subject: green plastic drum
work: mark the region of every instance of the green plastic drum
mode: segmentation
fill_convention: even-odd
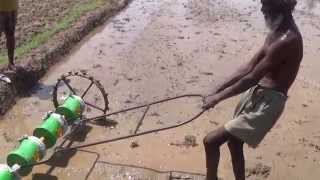
[[[80,118],[82,113],[84,109],[84,102],[81,98],[81,97],[74,95],[70,95],[64,102],[63,104],[56,109],[56,113],[63,115],[64,115],[67,120],[72,123],[73,122]]]
[[[12,152],[7,156],[7,164],[10,166],[17,164],[21,166],[24,166],[32,164],[42,159],[45,154],[45,146],[39,138],[32,136],[29,137],[24,139],[23,139],[19,147],[19,148]],[[28,166],[30,167],[24,167],[17,171],[20,176],[27,176],[32,170],[32,166]]]
[[[51,114],[48,114],[41,126],[37,128],[34,130],[33,135],[39,138],[43,137],[44,138],[44,142],[46,146],[48,149],[52,147],[56,144],[57,139],[62,136],[65,132],[67,128],[67,124],[65,120],[62,115],[54,113],[49,113]]]
[[[0,164],[0,180],[15,180],[17,179],[14,173],[12,173],[10,167],[6,166],[8,165]]]

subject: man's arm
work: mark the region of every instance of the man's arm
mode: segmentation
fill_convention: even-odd
[[[253,57],[249,62],[242,66],[234,73],[220,84],[221,85],[216,86],[216,87],[212,93],[212,95],[220,92],[225,89],[229,87],[240,80],[240,79],[249,74],[258,63],[265,55],[265,51],[263,46]]]
[[[251,87],[255,85],[264,77],[266,73],[270,72],[274,68],[281,64],[283,59],[289,54],[292,48],[291,48],[293,43],[288,40],[283,40],[285,41],[280,41],[276,42],[272,45],[266,50],[266,54],[262,60],[256,65],[252,71],[235,83],[224,90],[216,94],[216,101],[221,101],[233,96],[237,95],[245,91]]]

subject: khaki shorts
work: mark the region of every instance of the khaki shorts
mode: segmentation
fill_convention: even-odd
[[[235,111],[234,118],[230,121],[225,124],[225,129],[231,134],[236,137],[240,139],[252,147],[256,147],[262,140],[268,132],[274,125],[282,113],[284,109],[287,96],[277,91],[259,86],[255,86],[244,93]]]
[[[17,21],[17,12],[15,11],[10,11],[8,12],[4,11],[0,11],[0,36],[2,32],[5,32],[6,35],[14,35],[16,23]]]

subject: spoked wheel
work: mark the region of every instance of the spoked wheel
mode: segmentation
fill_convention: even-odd
[[[105,114],[108,109],[109,111],[108,103],[109,105],[107,94],[99,81],[90,76],[84,71],[78,72],[70,72],[63,75],[58,79],[53,91],[53,103],[56,108],[62,104],[65,98],[70,95],[76,95],[82,98],[86,106],[86,108],[83,113],[88,118],[97,116]]]

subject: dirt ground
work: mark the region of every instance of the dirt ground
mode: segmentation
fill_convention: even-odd
[[[34,34],[40,33],[47,29],[53,28],[62,18],[67,16],[71,9],[76,5],[83,4],[88,2],[91,0],[40,0],[42,1],[34,0],[19,0],[19,11],[17,19],[16,34],[16,41],[17,48],[26,41],[30,39]],[[0,41],[1,47],[0,45],[1,50],[5,48],[5,38],[3,37]]]
[[[249,60],[262,43],[267,32],[260,10],[259,1],[245,0],[240,1],[232,0],[162,0],[135,0],[121,13],[84,40],[62,63],[55,66],[32,91],[28,97],[20,99],[12,110],[0,121],[0,162],[5,162],[6,154],[16,146],[16,140],[24,134],[32,134],[33,129],[41,122],[41,118],[47,111],[52,110],[51,95],[53,86],[61,74],[73,70],[82,70],[91,74],[102,83],[109,95],[111,112],[128,107],[139,105],[156,100],[183,94],[208,92],[215,85],[226,77],[243,62]],[[55,163],[34,167],[33,173],[24,179],[169,179],[170,171],[184,171],[171,173],[171,179],[204,179],[205,167],[205,159],[202,140],[205,135],[230,119],[239,97],[235,97],[220,104],[213,110],[207,112],[190,124],[179,128],[126,140],[91,147],[81,151],[61,154]],[[320,49],[319,4],[313,5],[313,9],[309,8],[304,1],[300,1],[294,15],[303,35],[304,41],[304,58],[298,79],[290,90],[285,112],[272,130],[257,149],[245,148],[247,163],[247,176],[249,180],[317,180],[320,175],[320,137],[319,122],[320,115],[318,111],[320,104],[317,100],[320,94],[319,86],[320,78],[318,70],[320,66],[318,59]],[[141,131],[172,125],[190,118],[200,111],[201,100],[196,98],[185,98],[152,107],[141,127]],[[73,143],[73,145],[81,144],[101,139],[131,134],[144,111],[140,110],[112,117],[119,124],[111,127],[105,127],[89,123],[83,138]],[[219,167],[219,176],[224,179],[233,179],[229,153],[225,145],[222,149],[221,163]],[[94,90],[88,94],[88,98],[95,100],[99,105],[99,94]],[[83,82],[73,83],[79,90],[85,88],[90,84]]]

